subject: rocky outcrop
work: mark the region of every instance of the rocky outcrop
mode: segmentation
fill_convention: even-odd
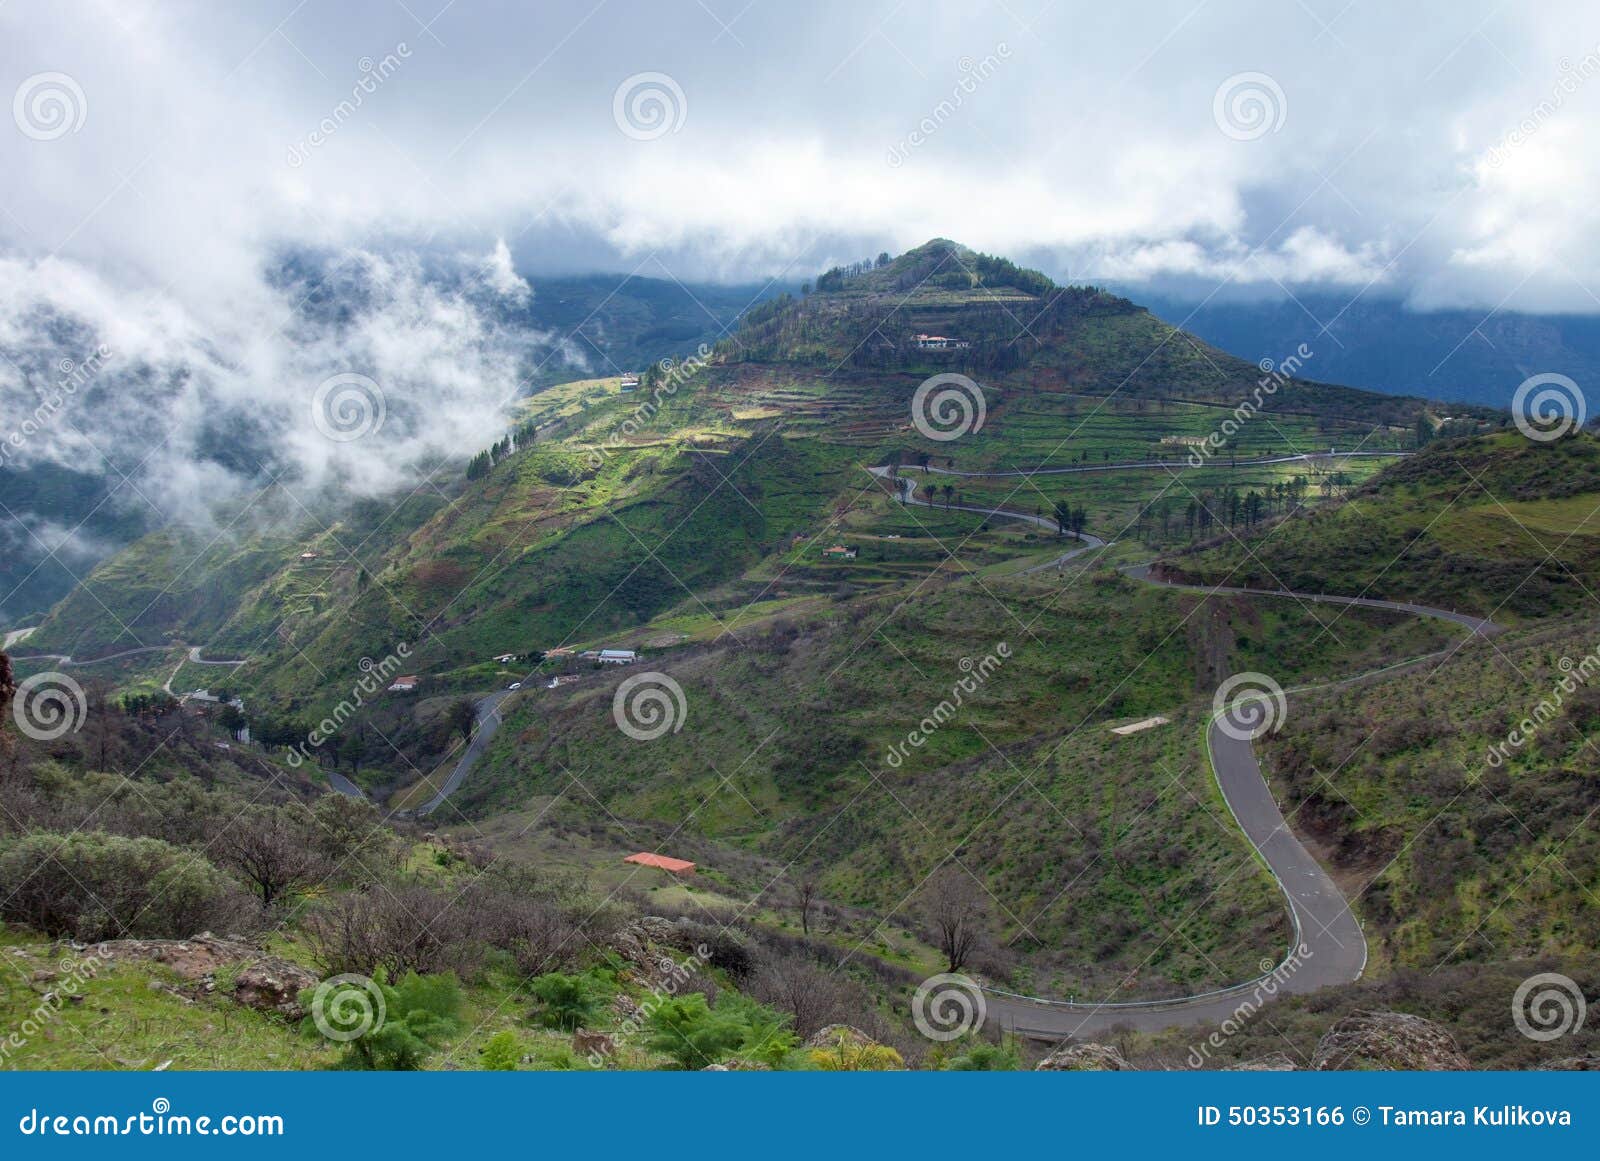
[[[301,1019],[305,1013],[298,1000],[300,992],[315,987],[320,977],[300,965],[277,956],[264,955],[259,949],[239,939],[219,937],[207,932],[185,940],[115,940],[96,944],[84,949],[84,954],[112,961],[154,963],[165,967],[193,986],[195,996],[217,991],[217,976],[220,971],[236,969],[232,989],[223,991],[241,1005],[293,1019]]]
[[[114,961],[143,961],[157,963],[168,968],[185,980],[196,981],[212,975],[220,968],[260,956],[258,950],[239,940],[221,938],[207,932],[186,940],[156,940],[134,939],[108,941],[92,945],[85,949],[84,954]]]
[[[1049,1055],[1036,1066],[1036,1070],[1059,1071],[1118,1071],[1131,1070],[1131,1066],[1115,1048],[1105,1045],[1089,1043],[1059,1049]]]
[[[239,971],[235,978],[232,998],[245,1006],[262,1011],[274,1012],[292,1020],[302,1019],[306,1013],[299,1000],[300,993],[317,987],[319,977],[298,964],[278,957],[268,956],[252,962]]]
[[[807,1039],[804,1046],[809,1049],[831,1049],[843,1046],[858,1048],[877,1045],[877,1041],[860,1030],[845,1024],[830,1024],[820,1029]]]
[[[722,1062],[709,1065],[702,1069],[702,1071],[772,1071],[771,1066],[760,1062],[736,1058],[732,1058]]]
[[[1313,1070],[1469,1070],[1471,1065],[1448,1030],[1433,1021],[1402,1013],[1369,1011],[1357,1013],[1336,1022],[1319,1042],[1310,1066]]]
[[[1540,1071],[1600,1071],[1600,1056],[1590,1055],[1585,1056],[1566,1058],[1538,1066]]]
[[[1222,1071],[1294,1071],[1300,1067],[1284,1052],[1273,1052],[1262,1057],[1236,1063],[1227,1067]]]

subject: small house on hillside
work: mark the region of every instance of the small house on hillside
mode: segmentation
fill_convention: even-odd
[[[647,852],[640,852],[625,857],[623,861],[641,866],[654,867],[677,875],[691,875],[695,873],[696,863]]]
[[[415,675],[398,676],[388,688],[388,692],[414,692],[419,684],[419,677]]]
[[[637,654],[634,650],[614,649],[604,649],[599,652],[597,659],[601,664],[631,664],[637,661]]]
[[[940,335],[924,334],[918,334],[915,339],[915,346],[922,350],[958,350],[970,347],[970,342]]]
[[[824,550],[822,555],[826,559],[851,560],[855,559],[857,555],[857,549],[853,547],[848,547],[841,545],[834,545]]]

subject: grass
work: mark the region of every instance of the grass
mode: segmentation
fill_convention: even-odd
[[[1424,653],[1450,638],[1445,630],[1396,615],[1347,615],[1331,631],[1290,601],[1199,599],[1103,574],[1092,583],[1013,582],[993,596],[971,581],[939,582],[905,605],[900,595],[853,605],[846,618],[794,619],[771,636],[684,650],[662,662],[685,692],[688,712],[683,731],[644,745],[621,737],[611,719],[612,676],[560,691],[538,690],[511,715],[456,805],[481,818],[537,800],[550,825],[571,830],[598,824],[616,846],[671,835],[672,853],[732,869],[731,887],[745,898],[796,857],[824,866],[827,897],[882,913],[898,910],[924,875],[952,850],[965,851],[999,901],[997,924],[1041,982],[1080,987],[1109,983],[1159,993],[1179,985],[1229,983],[1277,947],[1282,905],[1265,875],[1228,875],[1249,850],[1220,806],[1190,726],[1214,684],[1229,672],[1263,669],[1285,682],[1340,672],[1400,651]],[[1014,652],[951,721],[893,765],[885,758],[963,676],[960,660],[994,654],[1001,640]],[[1104,726],[1157,712],[1174,716],[1175,726],[1118,739]],[[1192,941],[1163,941],[1160,934],[1179,922]],[[1122,978],[1154,952],[1142,978]]]
[[[1600,510],[1600,441],[1583,434],[1546,445],[1510,434],[1431,445],[1425,454],[1395,464],[1335,506],[1171,559],[1175,574],[1213,582],[1231,575],[1230,583],[1420,601],[1510,621],[1560,614],[1587,604],[1593,587],[1586,579],[1600,567],[1600,546],[1595,513]]]

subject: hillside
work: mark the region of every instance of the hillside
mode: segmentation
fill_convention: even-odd
[[[1546,444],[1510,432],[1484,438],[1438,441],[1414,457],[1395,464],[1329,509],[1304,513],[1238,537],[1224,537],[1162,562],[1166,576],[1200,582],[1411,600],[1470,611],[1493,618],[1537,618],[1574,610],[1590,603],[1600,548],[1600,439],[1581,433]]]
[[[1314,682],[1457,646],[1459,628],[1388,611],[1194,595],[1144,584],[1116,571],[1156,555],[1196,571],[1232,545],[1303,529],[1306,559],[1359,559],[1351,515],[1405,495],[1405,520],[1438,504],[1452,454],[1534,506],[1583,494],[1588,463],[1520,458],[1512,435],[1416,443],[1441,420],[1430,404],[1277,376],[1191,341],[1132,304],[936,240],[899,258],[826,273],[809,293],[756,306],[716,349],[647,369],[638,385],[615,376],[555,385],[528,398],[512,431],[398,503],[353,506],[325,520],[265,492],[227,535],[164,528],[99,566],[24,644],[19,672],[38,672],[70,653],[103,698],[136,691],[156,715],[173,712],[163,696],[204,685],[242,697],[254,742],[226,741],[223,717],[203,710],[193,728],[312,792],[326,783],[402,813],[427,803],[455,767],[477,700],[498,690],[499,727],[465,781],[427,821],[442,842],[565,871],[601,894],[623,885],[622,854],[662,849],[704,867],[692,896],[664,882],[649,903],[739,914],[757,939],[792,938],[789,898],[803,880],[832,918],[803,932],[807,947],[888,989],[938,969],[922,897],[949,857],[982,887],[983,938],[971,968],[998,985],[1037,993],[1167,997],[1245,979],[1289,939],[1282,899],[1220,801],[1202,740],[1211,693],[1230,674],[1264,672],[1284,685]],[[644,745],[620,731],[613,698],[637,670],[607,668],[578,655],[599,648],[635,649],[683,693],[680,728]],[[925,380],[945,371],[968,378],[982,417],[952,439],[937,438],[911,404]],[[928,718],[981,659],[1003,656],[950,720]],[[1504,421],[1455,408],[1452,424],[1488,431]],[[188,649],[240,665],[208,670]],[[415,691],[388,691],[388,679],[414,674]],[[1551,932],[1532,951],[1567,950]]]

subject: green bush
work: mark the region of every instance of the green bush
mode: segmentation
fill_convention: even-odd
[[[607,1002],[596,981],[589,975],[568,975],[554,971],[531,980],[530,989],[542,1004],[534,1017],[543,1026],[569,1032],[591,1025],[600,1017]]]
[[[483,1069],[494,1071],[511,1071],[516,1070],[521,1061],[523,1054],[519,1039],[515,1033],[509,1030],[504,1030],[490,1037],[481,1053]]]
[[[238,883],[199,854],[154,838],[131,838],[97,832],[66,834],[38,832],[0,843],[0,917],[47,934],[90,942],[115,938],[186,938],[203,931],[236,932],[253,923],[259,912]]]
[[[698,1069],[732,1056],[777,1066],[795,1047],[798,1040],[787,1027],[787,1018],[739,993],[726,993],[713,1010],[702,993],[692,993],[666,1000],[650,1016],[648,1046],[672,1058],[683,1069]]]
[[[445,973],[424,976],[409,971],[394,985],[387,984],[381,977],[371,980],[351,980],[329,989],[327,983],[301,993],[300,1003],[311,1013],[304,1025],[307,1035],[326,1034],[330,1027],[341,1035],[360,1028],[360,1035],[348,1041],[340,1066],[345,1069],[404,1071],[416,1070],[444,1038],[459,1029],[460,989],[455,976]]]

